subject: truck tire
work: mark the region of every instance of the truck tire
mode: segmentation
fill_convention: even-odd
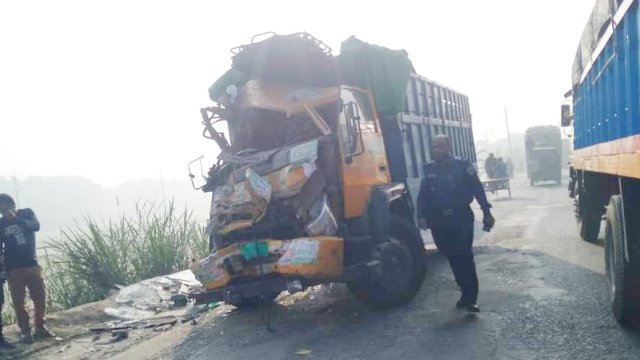
[[[584,190],[579,187],[579,183],[576,181],[576,185],[574,201],[576,219],[580,236],[584,241],[591,242],[597,241],[600,229],[601,219],[601,215],[596,210],[594,206],[590,206],[590,203],[584,195]]]
[[[627,325],[637,324],[640,317],[640,257],[629,248],[629,262],[625,257],[625,227],[621,195],[616,195],[611,197],[607,212],[607,216],[605,232],[605,257],[607,278],[610,290],[610,297],[612,312],[619,323]]]
[[[358,300],[373,307],[383,309],[395,307],[407,304],[414,298],[420,289],[424,280],[426,272],[426,251],[418,230],[410,221],[395,214],[390,214],[389,240],[375,247],[374,258],[382,263],[376,270],[356,281],[348,283],[348,287]]]

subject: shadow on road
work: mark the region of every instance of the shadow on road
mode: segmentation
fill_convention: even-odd
[[[475,248],[481,291],[479,303],[483,311],[476,316],[453,308],[459,293],[445,258],[435,251],[428,252],[429,271],[423,287],[414,301],[407,306],[385,311],[373,310],[357,302],[343,285],[322,286],[303,293],[284,297],[278,305],[266,310],[241,311],[233,310],[193,327],[188,337],[173,352],[173,359],[254,359],[268,360],[301,358],[296,353],[301,350],[310,350],[314,359],[369,359],[416,358],[451,359],[536,358],[540,356],[562,358],[640,358],[640,333],[620,327],[610,315],[605,278],[597,273],[536,251],[507,249],[495,246]],[[267,318],[274,332],[267,331]]]
[[[553,188],[566,187],[566,185],[562,183],[559,184],[554,182],[547,182],[543,183],[537,183],[532,187],[549,188]]]

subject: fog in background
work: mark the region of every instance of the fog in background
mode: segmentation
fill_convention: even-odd
[[[49,223],[52,231],[87,212],[109,215],[140,197],[168,199],[173,197],[197,210],[200,217],[206,217],[208,196],[192,190],[187,177],[187,162],[203,154],[211,163],[219,151],[212,141],[202,138],[199,108],[211,105],[206,89],[230,67],[231,48],[249,42],[254,34],[271,31],[283,34],[305,30],[328,44],[338,54],[341,41],[353,35],[367,42],[407,51],[418,73],[468,95],[473,116],[475,139],[485,145],[505,136],[504,109],[506,105],[512,133],[523,133],[528,126],[559,123],[559,108],[571,83],[571,66],[582,30],[593,6],[594,0],[484,1],[335,1],[315,2],[293,1],[27,1],[0,2],[0,133],[0,190],[14,194],[17,180],[21,205],[32,207]]]

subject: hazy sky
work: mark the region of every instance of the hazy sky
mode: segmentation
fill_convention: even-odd
[[[211,104],[206,90],[230,65],[230,48],[249,42],[254,34],[269,31],[285,34],[304,30],[323,40],[338,53],[340,42],[353,34],[365,41],[408,51],[418,73],[469,95],[476,139],[504,136],[503,105],[508,108],[512,131],[521,131],[535,124],[558,124],[563,93],[570,88],[572,62],[580,36],[595,0],[377,1],[57,1],[0,1],[0,176],[59,175],[82,175],[107,186],[142,177],[186,178],[186,163],[201,155],[215,156],[215,144],[201,137],[200,108]]]

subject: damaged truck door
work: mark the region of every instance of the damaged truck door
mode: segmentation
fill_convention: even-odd
[[[345,163],[350,164],[357,152],[358,143],[360,131],[360,117],[357,105],[355,102],[349,102],[343,105],[343,109],[346,126],[341,129],[343,134],[344,142]]]

